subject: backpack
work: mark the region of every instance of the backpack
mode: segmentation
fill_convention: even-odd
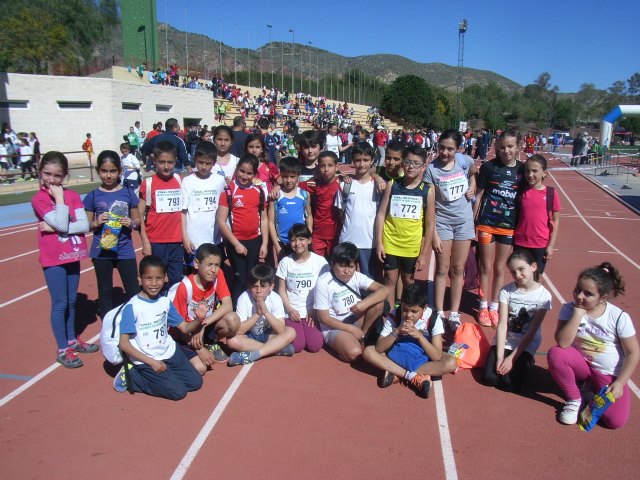
[[[108,312],[103,319],[100,335],[100,350],[107,361],[115,365],[122,363],[124,360],[122,352],[119,348],[121,312],[128,303],[124,303]]]
[[[461,369],[469,369],[481,367],[485,365],[490,349],[490,344],[483,331],[479,325],[472,323],[463,323],[456,331],[454,335],[454,342],[460,344],[466,344],[468,347],[464,355],[458,358],[458,367]]]

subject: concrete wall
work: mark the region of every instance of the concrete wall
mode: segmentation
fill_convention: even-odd
[[[35,131],[40,139],[42,151],[55,150],[66,152],[79,150],[87,133],[91,133],[96,152],[106,149],[117,150],[123,136],[136,121],[140,121],[142,130],[149,131],[154,123],[173,117],[183,126],[185,118],[201,119],[203,124],[213,125],[213,102],[211,92],[204,90],[193,90],[146,84],[136,79],[137,74],[131,72],[133,82],[101,78],[48,76],[0,73],[0,121],[9,123],[16,132],[24,131],[28,132]],[[89,109],[62,109],[57,102],[92,102]],[[121,107],[124,102],[141,104],[138,111],[126,110]],[[157,105],[172,105],[170,112],[157,111]],[[84,154],[69,154],[69,160],[85,159]],[[26,107],[17,108],[12,102],[26,101]]]

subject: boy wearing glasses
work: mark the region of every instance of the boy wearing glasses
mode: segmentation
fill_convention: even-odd
[[[407,153],[403,163],[404,177],[390,182],[385,191],[376,217],[375,228],[376,247],[378,257],[383,264],[384,276],[384,283],[388,291],[388,300],[390,305],[394,305],[395,286],[398,278],[398,270],[401,271],[404,288],[414,282],[414,272],[426,268],[433,232],[433,225],[426,220],[433,217],[428,213],[435,208],[432,203],[427,202],[428,186],[422,179],[425,169],[427,154],[421,146],[413,145],[407,148]]]

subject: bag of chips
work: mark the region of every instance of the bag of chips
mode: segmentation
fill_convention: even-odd
[[[101,235],[100,246],[101,249],[114,252],[118,252],[119,237],[122,230],[122,224],[120,220],[128,215],[129,211],[128,205],[124,202],[116,201],[111,206],[108,213],[109,215],[109,219],[103,226]]]

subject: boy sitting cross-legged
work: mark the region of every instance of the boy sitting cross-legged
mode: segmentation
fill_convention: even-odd
[[[173,328],[171,333],[187,357],[202,375],[217,362],[222,363],[227,362],[227,357],[217,342],[233,337],[239,328],[240,321],[233,309],[230,292],[221,268],[222,254],[218,247],[210,243],[203,243],[196,249],[194,263],[195,273],[189,275],[171,289],[168,295],[179,313],[188,323],[197,319],[201,321],[201,326],[190,335],[185,335]]]
[[[419,397],[428,398],[431,386],[431,376],[439,376],[454,372],[457,367],[457,362],[452,356],[442,351],[442,336],[444,329],[441,318],[437,317],[432,318],[432,311],[427,305],[427,288],[410,283],[405,289],[402,299],[401,306],[392,311],[385,319],[380,335],[375,345],[366,346],[362,357],[376,367],[385,371],[380,383],[381,388],[389,387],[397,377],[402,379],[403,384],[415,391]]]
[[[279,295],[273,291],[275,279],[275,272],[272,267],[264,264],[258,264],[251,269],[248,276],[248,289],[239,296],[236,311],[241,321],[237,336],[227,339],[227,344],[230,349],[235,350],[229,357],[228,365],[233,366],[251,363],[264,357],[273,355],[292,356],[295,350],[292,344],[296,334],[294,329],[285,325],[285,313],[283,303]]]

